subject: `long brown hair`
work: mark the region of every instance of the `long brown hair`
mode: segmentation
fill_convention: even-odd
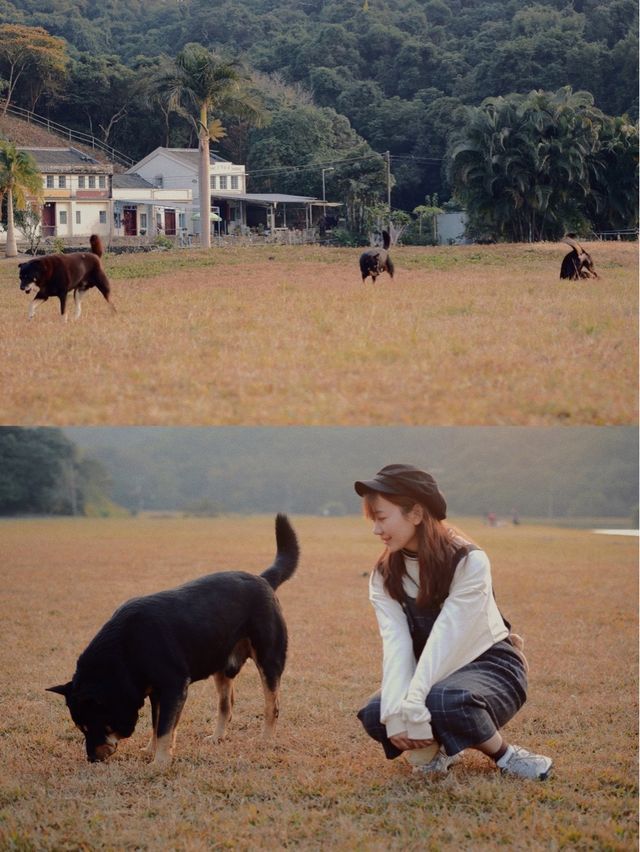
[[[422,510],[422,519],[416,527],[418,546],[417,557],[419,569],[419,584],[416,602],[419,607],[434,606],[441,606],[448,595],[455,570],[452,560],[454,552],[472,543],[468,537],[463,535],[456,529],[435,518],[429,511],[428,507],[411,497],[384,493],[382,497],[395,505],[399,506],[403,514],[408,514],[417,504]],[[382,576],[385,589],[392,598],[400,602],[404,600],[403,578],[406,574],[405,558],[402,552],[390,552],[385,548],[376,565]],[[375,520],[373,501],[377,492],[370,492],[364,495],[363,502],[364,513],[370,520]]]

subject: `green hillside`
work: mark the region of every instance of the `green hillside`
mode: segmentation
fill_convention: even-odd
[[[321,196],[321,165],[333,166],[327,174],[327,193],[342,198],[360,181],[359,201],[386,197],[384,172],[379,163],[366,173],[373,152],[388,156],[393,176],[392,207],[410,212],[436,193],[441,203],[453,195],[454,183],[449,166],[452,142],[471,119],[464,107],[477,107],[487,98],[569,90],[590,94],[570,107],[591,126],[602,124],[601,116],[626,117],[620,126],[606,127],[578,145],[595,159],[579,171],[568,170],[564,160],[574,161],[576,152],[563,150],[563,162],[546,177],[553,182],[563,173],[569,185],[580,183],[581,197],[608,194],[593,175],[611,185],[616,174],[607,158],[618,157],[625,175],[638,163],[624,148],[638,149],[627,126],[638,118],[638,9],[634,0],[550,0],[533,4],[520,0],[350,0],[322,2],[263,0],[148,0],[144,2],[51,0],[0,3],[0,24],[35,25],[64,40],[69,59],[67,78],[33,85],[34,69],[26,72],[12,94],[12,104],[38,111],[59,122],[93,134],[136,160],[159,145],[192,146],[196,144],[193,123],[154,96],[151,84],[186,44],[197,42],[219,56],[241,63],[266,111],[266,125],[260,128],[223,112],[219,116],[227,133],[215,145],[221,155],[248,165],[252,191],[275,189]],[[594,209],[567,209],[551,235],[588,221],[597,229],[635,227],[634,203],[607,198]],[[9,81],[12,71],[0,48],[0,78]],[[530,153],[518,154],[520,170],[532,169]],[[550,131],[526,114],[547,140]],[[347,174],[342,165],[351,153],[351,168]],[[553,128],[561,128],[562,118],[554,115]],[[614,196],[622,184],[615,178]]]

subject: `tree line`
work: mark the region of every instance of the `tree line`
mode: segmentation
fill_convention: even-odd
[[[281,429],[261,428],[77,428],[73,429],[0,427],[0,516],[33,515],[104,515],[154,510],[209,514],[220,512],[288,512],[304,514],[353,514],[361,510],[352,486],[353,480],[371,475],[392,457],[427,468],[435,474],[448,500],[451,514],[525,516],[556,518],[615,516],[637,523],[637,442],[634,428],[580,429],[495,428],[491,429],[440,428],[332,429],[306,427]]]
[[[112,428],[64,430],[86,455],[99,461],[112,477],[112,498],[132,511],[186,510],[196,512],[288,512],[304,514],[352,514],[361,512],[360,502],[352,487],[355,480],[372,475],[392,459],[431,469],[445,493],[452,514],[484,515],[491,511],[507,517],[515,510],[522,515],[543,517],[618,516],[629,518],[637,511],[637,435],[633,427],[604,429],[468,428],[364,428],[328,429],[320,427],[254,428],[219,427],[214,429],[198,428],[124,429]]]
[[[105,468],[99,461],[82,455],[76,445],[61,430],[53,428],[38,428],[0,427],[0,516],[31,515],[64,515],[111,514],[118,509],[109,496],[111,482]]]
[[[564,230],[632,228],[638,224],[633,185],[637,182],[637,5],[629,0],[549,0],[532,5],[522,0],[488,3],[477,0],[349,0],[312,4],[296,0],[285,7],[267,0],[228,0],[213,6],[206,0],[151,0],[147,2],[50,0],[45,12],[35,0],[7,1],[0,8],[0,87],[3,99],[42,112],[63,124],[91,132],[136,159],[159,145],[195,147],[215,119],[214,145],[221,155],[247,164],[252,191],[277,190],[320,196],[323,175],[329,197],[345,199],[349,229],[360,235],[372,224],[359,212],[386,199],[387,164],[393,175],[392,207],[410,213],[434,197],[466,206],[477,232],[504,239],[556,238]],[[180,56],[196,47],[212,55],[220,65],[242,69],[245,94],[261,108],[250,112],[214,103],[205,121],[198,124],[179,101],[157,88]],[[506,214],[494,210],[497,195]],[[485,172],[472,161],[485,160]]]

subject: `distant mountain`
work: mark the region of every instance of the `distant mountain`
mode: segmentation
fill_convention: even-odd
[[[638,434],[634,427],[534,428],[517,427],[375,428],[150,428],[79,428],[63,430],[85,453],[99,461],[111,477],[113,499],[131,509],[179,509],[202,500],[222,511],[270,511],[356,513],[361,509],[351,483],[356,479],[372,475],[382,466],[393,461],[408,462],[432,471],[441,485],[453,514],[512,513],[538,517],[631,516],[637,508]]]

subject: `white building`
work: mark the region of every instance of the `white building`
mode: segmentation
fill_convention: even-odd
[[[43,201],[41,213],[41,229],[43,237],[55,237],[70,238],[95,234],[107,237],[111,234],[112,218],[111,185],[113,173],[113,165],[99,162],[89,155],[74,148],[50,148],[18,147],[20,151],[30,154],[43,177]]]
[[[462,211],[441,213],[437,215],[437,240],[440,245],[447,245],[460,244],[465,241],[465,233],[467,222],[467,214]]]
[[[176,188],[172,189],[158,188],[138,174],[114,174],[112,185],[113,215],[113,235],[117,237],[124,236],[155,236],[162,234],[171,237],[189,232],[191,228],[190,217],[192,210],[192,193],[190,188],[180,189]]]
[[[66,240],[98,234],[107,239],[120,236],[155,236],[163,233],[170,237],[191,230],[190,216],[193,204],[191,187],[168,189],[156,186],[137,174],[113,174],[113,165],[100,162],[89,155],[74,148],[41,148],[22,147],[18,149],[30,154],[42,176],[43,184],[40,228],[43,237],[59,237]]]
[[[313,197],[287,195],[272,193],[248,193],[245,166],[232,163],[210,152],[210,204],[214,222],[213,229],[228,233],[242,232],[251,227],[260,227],[273,231],[278,230],[310,228],[315,220],[322,215],[323,202]],[[174,193],[178,190],[190,189],[192,194],[192,204],[186,215],[186,225],[190,233],[199,234],[199,149],[180,149],[159,147],[129,169],[128,174],[138,174],[155,187]]]
[[[191,193],[191,204],[186,214],[186,226],[191,233],[199,233],[199,186],[198,177],[199,149],[182,149],[158,147],[130,169],[127,174],[137,173],[155,188],[170,192],[188,189]],[[212,204],[212,212],[216,213],[226,225],[225,229],[232,230],[244,221],[241,196],[245,195],[246,185],[245,165],[236,165],[210,152],[210,187],[212,195],[219,192]]]

